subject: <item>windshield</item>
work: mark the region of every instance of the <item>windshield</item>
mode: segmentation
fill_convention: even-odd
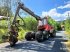
[[[48,24],[47,20],[45,19],[40,20],[38,22],[39,27],[40,26]]]
[[[42,26],[43,24],[42,20],[39,20],[38,22],[38,26]]]
[[[46,25],[47,24],[47,20],[45,19],[43,19],[43,25]]]

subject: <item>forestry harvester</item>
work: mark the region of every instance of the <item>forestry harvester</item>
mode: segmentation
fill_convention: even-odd
[[[19,15],[19,10],[22,9],[23,10],[35,18],[38,22],[37,31],[35,32],[27,32],[25,36],[25,38],[27,41],[36,40],[39,42],[41,42],[49,38],[49,36],[53,37],[56,36],[56,32],[53,26],[52,26],[47,23],[48,21],[47,22],[48,18],[47,20],[48,17],[41,18],[41,17],[35,14],[33,14],[35,13],[31,11],[31,10],[24,6],[24,4],[20,3],[18,3],[18,6],[16,11],[15,16],[11,25],[10,31],[10,35],[9,40],[11,46],[15,45],[15,44],[18,40],[17,36],[18,38],[18,33],[17,28],[18,30],[17,25],[17,20],[16,20],[18,14],[19,17],[18,13]],[[22,19],[22,18],[21,17],[21,19]]]

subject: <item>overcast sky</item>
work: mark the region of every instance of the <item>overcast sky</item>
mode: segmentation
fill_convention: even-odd
[[[40,16],[45,16],[49,15],[50,16],[57,21],[66,19],[67,14],[70,13],[70,0],[22,0],[22,4],[23,2],[27,8],[28,7],[30,9],[36,14]]]

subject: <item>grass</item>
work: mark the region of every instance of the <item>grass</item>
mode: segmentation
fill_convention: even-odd
[[[2,37],[2,36],[7,34],[8,29],[4,28],[5,29],[1,28],[0,31],[0,43],[2,43],[3,42]]]
[[[8,21],[6,20],[1,20],[0,23],[0,43],[4,42],[2,39],[3,34],[4,35],[9,35],[7,34],[8,32]],[[25,39],[24,36],[25,38],[25,33],[29,30],[25,30],[21,27],[20,26],[20,31],[17,33],[19,34],[18,39],[21,40]]]
[[[66,45],[68,52],[70,52],[70,40],[66,42],[63,43]]]
[[[66,45],[66,46],[68,50],[68,52],[70,52],[70,32],[65,32],[66,35],[68,39],[68,41],[63,43]]]
[[[65,31],[65,33],[68,39],[70,40],[70,31],[68,32]]]
[[[70,30],[69,32],[65,31],[65,34],[70,35]]]
[[[20,29],[18,33],[19,36],[18,37],[19,40],[24,40],[25,38],[26,31],[27,32],[30,30],[24,30],[21,26]],[[0,29],[0,43],[1,43],[5,42],[2,40],[2,36],[5,35],[7,35],[8,31],[9,30],[5,28],[1,28],[3,29]]]
[[[27,32],[30,30],[25,30],[21,28],[21,30],[17,33],[19,34],[18,39],[20,40],[24,40],[25,38],[26,31]]]
[[[2,39],[3,34],[4,35],[8,35],[8,27],[6,28],[4,24],[5,23],[4,19],[3,21],[0,21],[0,22],[4,23],[2,24],[4,25],[0,24],[0,43],[3,43],[4,41]],[[27,31],[28,33],[28,30],[26,30],[21,27],[19,28],[20,30],[18,33],[19,36],[18,37],[19,40],[21,40],[25,39],[25,35]],[[7,25],[6,24],[6,26],[7,26]]]

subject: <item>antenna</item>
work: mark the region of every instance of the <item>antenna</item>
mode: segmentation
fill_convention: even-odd
[[[69,18],[69,14],[68,12],[68,16]]]
[[[69,12],[68,14],[68,19],[70,19]]]

